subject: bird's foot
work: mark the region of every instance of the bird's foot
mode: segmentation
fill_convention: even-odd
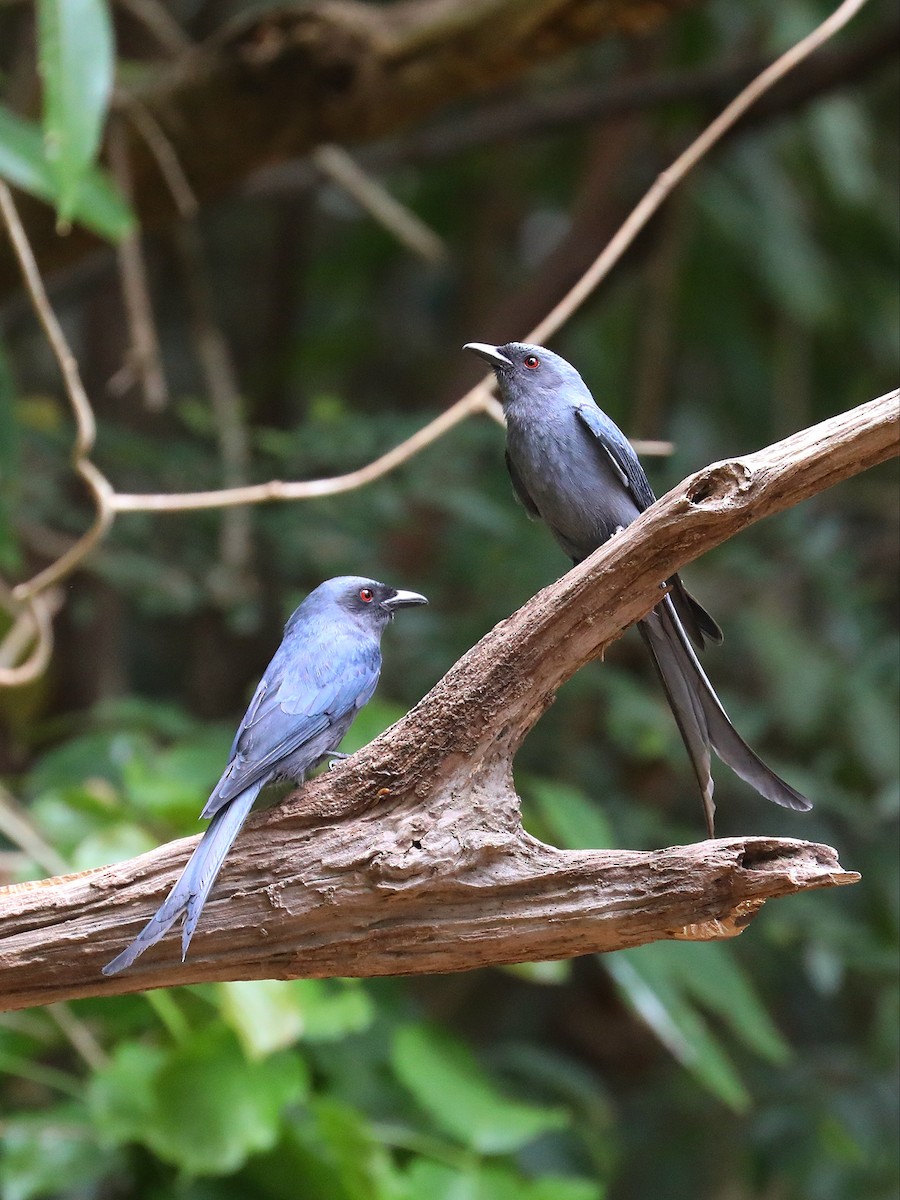
[[[327,770],[333,770],[336,764],[349,758],[351,754],[344,752],[331,751],[326,753],[323,757],[329,759]]]

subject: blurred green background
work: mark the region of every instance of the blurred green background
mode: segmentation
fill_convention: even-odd
[[[0,1197],[364,1200],[885,1200],[898,1194],[898,489],[891,463],[750,530],[688,569],[689,584],[727,631],[706,665],[736,723],[763,756],[816,802],[806,818],[768,806],[724,769],[717,770],[718,833],[798,836],[834,845],[861,885],[770,904],[737,942],[659,944],[600,958],[409,980],[260,982],[193,987],[0,1015]],[[658,173],[717,108],[702,72],[734,73],[790,44],[829,10],[807,0],[712,0],[673,15],[647,37],[584,46],[524,77],[502,100],[521,114],[572,87],[646,83],[644,101],[602,118],[492,126],[489,96],[435,116],[416,150],[417,129],[359,153],[387,189],[444,240],[443,259],[423,262],[306,163],[251,179],[190,224],[152,229],[141,243],[169,398],[154,404],[134,365],[117,256],[101,248],[48,281],[99,415],[98,463],[121,491],[171,491],[338,473],[366,463],[442,410],[479,376],[460,343],[521,337],[581,272]],[[551,539],[514,504],[503,464],[502,430],[479,416],[373,486],[328,500],[223,512],[126,515],[61,592],[53,664],[40,680],[0,695],[2,809],[23,814],[32,836],[0,841],[2,883],[111,862],[190,832],[286,616],[310,587],[334,573],[363,573],[427,593],[432,605],[387,633],[381,689],[344,744],[352,750],[397,718],[479,637],[567,567]],[[706,462],[757,448],[893,387],[898,365],[897,28],[887,4],[871,3],[834,49],[870,45],[864,69],[847,67],[739,130],[689,181],[552,345],[578,365],[602,406],[633,436],[672,438],[675,454],[646,464],[658,493]],[[528,830],[555,845],[653,847],[700,839],[703,821],[684,751],[638,639],[629,635],[567,685],[520,752],[515,768]],[[83,97],[77,82],[111,78],[113,42],[103,3],[84,3],[79,53],[54,52],[29,3],[0,5],[0,174],[113,232],[128,222],[127,206],[92,167],[107,97]],[[10,584],[57,557],[86,526],[90,509],[67,464],[74,429],[52,361],[24,298],[10,293],[0,309],[0,571]],[[114,31],[120,81],[160,67],[137,4],[120,5]],[[219,28],[244,6],[200,1],[148,6],[194,38]],[[36,85],[36,52],[49,85],[72,78],[78,99],[56,109]],[[653,84],[673,75],[698,83],[680,99],[653,100]],[[68,153],[48,166],[40,134],[55,122]]]

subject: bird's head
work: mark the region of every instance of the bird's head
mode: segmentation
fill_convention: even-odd
[[[498,381],[501,401],[505,409],[519,401],[532,402],[548,401],[558,403],[561,399],[590,398],[590,393],[576,369],[562,357],[544,347],[526,343],[511,342],[501,346],[473,342],[465,345],[464,349],[468,350],[487,361],[493,369]]]
[[[418,593],[394,588],[375,580],[364,577],[342,576],[325,581],[308,596],[303,608],[312,601],[315,607],[331,606],[355,620],[361,627],[380,631],[393,617],[397,610],[409,606],[427,604],[427,599]]]

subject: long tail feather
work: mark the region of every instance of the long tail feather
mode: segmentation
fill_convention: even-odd
[[[129,967],[147,949],[162,939],[181,916],[186,916],[181,953],[184,958],[206,900],[228,852],[243,824],[261,788],[262,783],[257,783],[236,797],[215,815],[178,879],[160,908],[130,945],[102,969],[103,974],[109,976]]]
[[[715,805],[713,798],[714,784],[711,773],[709,732],[704,712],[696,692],[672,655],[661,623],[652,616],[639,624],[639,630],[648,648],[689,756],[700,790],[708,836],[714,838],[714,823]]]
[[[704,761],[701,746],[711,746],[721,760],[760,794],[778,805],[798,811],[807,811],[812,807],[811,802],[769,768],[743,739],[732,724],[697,658],[669,597],[666,597],[640,626],[645,642],[650,650],[698,778],[709,832],[712,837],[712,785],[710,777],[708,749]]]
[[[186,958],[189,946],[207,899],[228,852],[243,824],[250,809],[260,790],[260,785],[255,785],[238,796],[225,808],[218,811],[207,830],[208,845],[202,858],[198,860],[193,869],[182,934],[182,962]]]

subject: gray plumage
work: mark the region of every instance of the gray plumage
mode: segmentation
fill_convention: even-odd
[[[227,766],[200,815],[212,821],[164,903],[134,941],[102,970],[108,976],[129,967],[139,955],[156,942],[183,916],[182,955],[184,959],[207,897],[230,848],[260,791],[269,783],[280,780],[302,781],[310,770],[335,751],[359,710],[367,703],[375,690],[381,667],[380,635],[398,607],[427,602],[418,593],[399,591],[373,580],[350,576],[329,579],[310,593],[289,619],[281,643],[258,686],[233,741]]]
[[[507,464],[516,495],[530,515],[547,525],[562,548],[576,564],[631,522],[656,498],[629,440],[596,403],[578,372],[565,359],[542,347],[515,342],[498,347],[471,342],[465,347],[490,362],[496,374],[507,424]],[[812,804],[766,766],[734,729],[694,652],[723,639],[718,625],[688,593],[677,574],[667,581],[670,590],[649,616],[637,624],[651,655],[690,758],[700,788],[709,836],[714,836],[713,782],[710,771],[710,748],[761,795],[782,806],[805,812]]]

